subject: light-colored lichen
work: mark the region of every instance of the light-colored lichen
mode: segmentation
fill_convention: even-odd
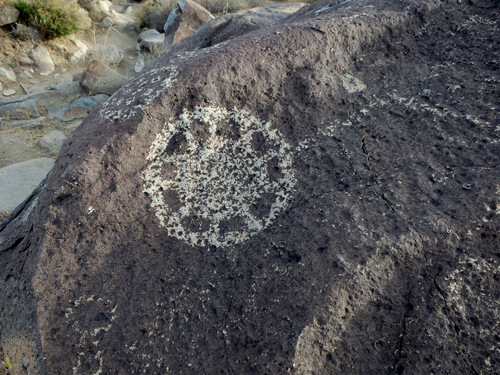
[[[94,295],[91,296],[82,296],[73,303],[73,307],[68,307],[65,313],[65,317],[69,326],[71,326],[74,332],[79,338],[78,347],[79,351],[75,360],[75,365],[72,369],[73,374],[82,374],[82,363],[91,363],[94,370],[90,373],[93,375],[99,375],[103,373],[104,358],[103,353],[99,346],[100,342],[99,338],[107,334],[113,325],[113,323],[117,317],[116,313],[117,305],[107,312],[109,318],[97,326],[92,329],[83,329],[79,320],[74,320],[74,313],[81,305],[98,303],[102,305],[107,305],[111,306],[111,300],[104,300],[100,297],[96,299]],[[92,358],[85,348],[91,345],[95,348],[95,354]]]
[[[178,72],[176,64],[170,66],[150,69],[145,73],[130,81],[125,85],[121,89],[116,95],[114,95],[103,104],[100,110],[101,117],[109,119],[117,119],[121,121],[131,119],[144,111],[150,103],[165,93],[175,81]]]
[[[195,246],[227,246],[243,242],[269,226],[279,213],[288,205],[295,179],[292,163],[292,149],[278,130],[272,129],[269,123],[261,121],[247,112],[236,109],[229,110],[215,107],[196,107],[194,111],[185,111],[175,120],[167,124],[154,140],[147,158],[148,165],[143,175],[145,186],[144,193],[148,195],[160,225],[168,230],[168,234]]]
[[[342,76],[340,76],[342,83],[342,84],[346,91],[350,94],[362,91],[366,88],[366,84],[365,84],[360,80],[352,75],[352,74],[347,73]]]

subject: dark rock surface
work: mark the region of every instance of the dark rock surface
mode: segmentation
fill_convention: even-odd
[[[152,67],[129,82],[89,116],[65,144],[47,179],[0,228],[0,352],[11,360],[13,373],[62,374],[496,374],[500,365],[500,260],[498,235],[500,202],[499,145],[499,2],[353,0],[341,2],[319,1],[278,24],[211,47],[179,55],[167,54]]]

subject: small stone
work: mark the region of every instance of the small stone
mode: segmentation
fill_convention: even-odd
[[[52,90],[56,90],[64,94],[69,96],[73,96],[82,94],[82,91],[80,86],[78,82],[73,80],[71,81],[62,81],[56,84],[52,85],[51,85],[50,89]]]
[[[92,61],[84,72],[80,81],[80,85],[86,93],[103,94],[111,95],[129,80],[128,78],[115,71],[100,61]]]
[[[156,29],[146,29],[140,33],[137,37],[137,42],[139,43],[144,39],[152,37],[154,38],[155,37],[161,36],[163,39],[163,35],[159,33]]]
[[[47,134],[41,138],[40,137],[39,143],[40,147],[41,147],[50,151],[54,152],[58,152],[61,148],[64,142],[67,138],[63,131],[57,130],[56,130]]]
[[[11,121],[7,123],[9,127],[15,128],[14,127],[29,129],[39,128],[42,127],[45,121],[46,117],[45,116],[33,119],[21,120]]]
[[[38,41],[44,38],[42,36],[34,27],[25,25],[20,23],[16,23],[14,28],[16,29],[12,30],[12,35],[22,40],[34,41]]]
[[[14,72],[11,68],[1,68],[0,66],[0,77],[5,77],[11,81],[16,81],[16,76]]]
[[[19,77],[23,79],[32,79],[33,77],[33,76],[30,71],[25,69],[24,71],[23,69],[23,71],[19,73]]]
[[[53,61],[49,52],[46,48],[40,45],[36,45],[29,53],[29,57],[34,60],[35,63],[39,69],[41,75],[47,75],[53,72],[55,68]]]
[[[141,72],[145,67],[145,60],[143,55],[141,54],[139,54],[139,56],[137,60],[135,65],[134,66],[134,71],[137,73]]]
[[[13,89],[10,89],[5,91],[4,90],[3,95],[7,97],[10,96],[14,95],[17,92]]]
[[[76,72],[78,73],[74,73],[72,77],[72,80],[75,81],[79,81],[81,78],[83,74],[83,72]]]
[[[115,21],[110,17],[108,16],[103,19],[102,23],[104,27],[109,28],[116,24],[115,23]]]
[[[123,13],[127,16],[134,18],[140,13],[141,9],[141,8],[139,4],[126,4],[124,7],[124,11]]]
[[[32,59],[25,55],[21,55],[17,57],[15,57],[15,61],[20,65],[30,67],[30,69],[33,73],[34,72],[32,68],[31,67],[34,63],[34,61]]]
[[[72,37],[70,40],[72,41],[75,46],[76,46],[77,50],[72,53],[68,56],[68,60],[73,64],[75,64],[79,62],[84,60],[87,57],[88,49],[87,45],[75,37]]]
[[[86,117],[90,111],[95,105],[95,102],[89,99],[79,99],[81,100],[85,100],[91,103],[91,105],[88,103],[77,103],[73,102],[68,109],[64,112],[63,116],[63,120],[67,122],[76,119],[81,119]]]
[[[47,114],[49,118],[53,120],[64,121],[64,113],[68,110],[69,106],[69,103],[62,103],[48,108]]]
[[[82,61],[86,58],[87,52],[86,50],[78,50],[73,53],[69,55],[68,60],[73,64],[77,64],[78,62]]]
[[[96,4],[97,7],[103,12],[107,14],[110,14],[110,9],[112,8],[113,4],[109,1],[97,1]]]
[[[76,107],[80,107],[91,110],[95,105],[97,103],[91,98],[80,98],[78,99],[77,99],[70,104],[70,108]]]
[[[63,115],[63,120],[67,122],[77,119],[82,119],[86,117],[96,104],[96,102],[90,98],[79,98],[71,103],[69,107]]]
[[[109,95],[103,94],[100,94],[96,95],[90,96],[90,99],[94,101],[95,103],[99,104],[104,102],[109,99]]]
[[[10,4],[5,4],[7,5],[0,6],[0,26],[2,26],[10,24],[16,22],[19,16],[20,12],[14,6]]]
[[[140,50],[158,55],[161,54],[162,48],[163,48],[164,38],[163,34],[161,34],[154,36],[150,36],[143,38],[139,45],[140,46]]]
[[[28,118],[32,118],[40,116],[37,103],[36,98],[31,97],[23,100],[21,99],[23,98],[0,101],[0,112],[2,117],[8,118],[14,120],[22,120]]]

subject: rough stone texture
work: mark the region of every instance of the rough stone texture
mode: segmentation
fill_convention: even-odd
[[[14,72],[11,68],[6,68],[0,67],[0,79],[6,79],[9,81],[13,81],[15,82],[17,78],[16,79],[16,75]]]
[[[23,373],[24,358],[30,374],[287,374],[496,374],[500,365],[498,326],[500,320],[499,191],[499,2],[354,0],[347,2],[318,1],[270,28],[258,30],[208,48],[180,55],[166,54],[87,117],[66,143],[45,184],[0,228],[0,350],[11,359],[15,373]]]
[[[145,38],[140,42],[139,47],[142,52],[147,52],[159,55],[162,51],[164,42],[164,38],[162,34],[157,35],[159,36],[152,37],[152,36]]]
[[[64,112],[63,117],[63,121],[71,121],[75,119],[81,119],[87,116],[91,109],[95,106],[96,102],[89,98],[81,98],[76,100],[70,104],[68,109]]]
[[[103,94],[99,94],[97,95],[93,95],[89,97],[91,100],[98,104],[100,104],[106,101],[109,97],[109,95]]]
[[[123,9],[125,15],[130,17],[136,19],[140,16],[141,8],[140,4],[125,4]]]
[[[48,108],[47,110],[47,114],[48,118],[52,120],[65,121],[64,116],[66,112],[69,108],[70,103],[66,102],[64,102]]]
[[[25,69],[19,73],[20,78],[25,79],[32,79],[34,71],[31,69],[32,70]]]
[[[191,51],[216,45],[220,43],[256,30],[273,25],[294,13],[306,4],[300,3],[288,3],[286,4],[277,4],[256,8],[244,10],[237,12],[223,15],[212,20],[206,23],[199,28],[196,33],[182,43],[173,46],[165,39],[163,49],[166,51],[170,50],[176,54],[188,51]]]
[[[20,13],[19,12],[15,7],[10,4],[8,4],[0,6],[0,26],[2,26],[10,24],[16,22],[18,18]]]
[[[90,63],[80,79],[80,84],[83,90],[88,94],[104,94],[111,95],[124,84],[128,81],[128,78],[115,71],[100,61],[95,60]]]
[[[29,57],[33,60],[38,68],[41,75],[47,75],[53,72],[55,68],[52,58],[48,50],[44,47],[40,45],[36,45],[29,53]]]
[[[43,180],[54,164],[54,159],[46,158],[39,158],[15,164],[0,169],[0,217],[3,219],[28,197],[41,181]],[[6,324],[2,321],[2,328]]]
[[[156,29],[148,29],[139,34],[137,38],[139,45],[140,50],[153,53],[157,51],[161,52],[163,48],[164,35],[159,33]]]
[[[75,37],[68,39],[71,40],[77,49],[69,54],[68,59],[72,64],[76,64],[85,59],[87,55],[88,51],[88,49],[87,45]]]
[[[39,146],[53,152],[58,152],[67,138],[63,131],[58,130],[54,130],[39,139]]]
[[[43,126],[46,116],[41,116],[43,117],[33,118],[35,119],[18,120],[6,122],[6,124],[10,127],[14,128],[19,127],[29,129],[39,128]]]
[[[16,94],[16,90],[12,89],[7,89],[9,90],[3,91],[3,95],[6,97],[12,96],[12,95]]]
[[[16,23],[15,25],[15,29],[11,31],[13,35],[17,38],[24,40],[38,41],[42,39],[43,38],[42,36],[34,27],[25,25],[20,23]]]
[[[108,16],[103,19],[102,23],[104,27],[109,28],[116,24],[115,23],[115,21],[110,17]]]
[[[56,90],[63,94],[71,97],[78,96],[84,93],[79,83],[79,80],[76,81],[61,81],[56,84],[51,85],[50,88],[52,90]]]
[[[102,21],[103,18],[110,15],[110,10],[112,6],[112,3],[108,1],[83,0],[79,0],[79,3],[84,9],[88,11],[91,18],[96,21]]]
[[[141,41],[150,37],[157,37],[161,35],[163,35],[155,29],[146,29],[139,33],[137,37],[137,42],[140,43]]]
[[[204,24],[214,18],[205,8],[193,1],[189,0],[181,0],[177,2],[178,8],[174,9],[169,16],[164,26],[165,35],[164,44],[164,49],[168,50],[194,33]]]

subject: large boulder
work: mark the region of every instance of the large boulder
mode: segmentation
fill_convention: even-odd
[[[41,75],[47,75],[51,73],[56,69],[49,51],[43,46],[37,44],[28,54],[30,58],[34,61]]]
[[[282,4],[275,4],[267,6],[243,10],[233,13],[226,14],[211,20],[203,24],[194,34],[178,43],[172,43],[166,32],[163,48],[164,51],[170,51],[176,54],[216,45],[228,40],[262,28],[271,26],[275,24],[296,12],[306,4],[303,3],[286,3]]]
[[[194,33],[204,24],[214,18],[209,11],[194,1],[188,0],[181,0],[177,1],[178,7],[171,12],[164,26],[164,49],[168,50],[175,45],[178,44]]]
[[[500,79],[499,9],[482,3],[433,0],[354,0],[338,3],[329,1],[316,2],[272,27],[258,30],[211,47],[179,55],[168,52],[89,115],[64,145],[46,182],[0,227],[0,352],[12,365],[14,374],[374,374],[495,374],[500,366],[498,323],[500,319],[500,262],[498,246],[500,193],[498,188]]]
[[[111,95],[129,80],[128,78],[122,75],[102,62],[94,59],[87,67],[79,81],[82,88],[87,94],[104,94]]]

